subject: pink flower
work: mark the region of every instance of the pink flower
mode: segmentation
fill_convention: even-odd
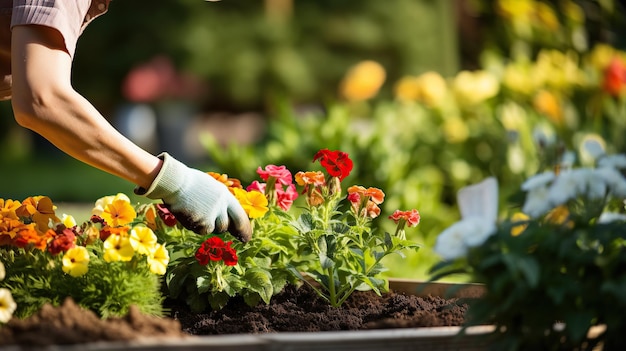
[[[290,171],[284,166],[267,165],[264,170],[258,166],[257,172],[262,179],[267,182],[270,177],[275,178],[276,182],[284,185],[288,185],[292,184],[292,175]]]
[[[245,189],[248,191],[258,191],[264,194],[265,194],[266,183],[261,183],[255,180]]]
[[[277,186],[277,192],[276,190],[277,200],[277,205],[285,211],[288,211],[292,205],[294,201],[298,196],[298,193],[294,184],[290,184],[284,190]]]

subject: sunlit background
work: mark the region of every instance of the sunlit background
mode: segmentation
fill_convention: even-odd
[[[196,0],[161,1],[112,1],[108,13],[91,24],[79,41],[74,68],[73,84],[123,133],[153,154],[165,150],[193,166],[239,178],[245,185],[256,179],[255,168],[269,164],[285,165],[293,172],[310,169],[312,156],[321,148],[338,149],[349,153],[356,167],[345,183],[382,188],[386,195],[378,225],[385,231],[393,224],[386,217],[396,209],[419,209],[423,221],[410,235],[425,246],[420,252],[390,263],[394,276],[423,277],[433,259],[432,244],[437,234],[459,218],[455,198],[458,188],[494,175],[500,180],[501,212],[511,211],[522,180],[538,171],[549,155],[540,155],[536,140],[559,140],[564,148],[577,149],[582,141],[592,137],[601,141],[610,153],[626,151],[626,69],[624,4],[616,0],[314,0],[226,0],[215,2]],[[33,195],[48,195],[65,211],[80,211],[99,197],[120,192],[132,194],[133,185],[75,161],[14,122],[9,102],[0,103],[0,197],[20,200]]]

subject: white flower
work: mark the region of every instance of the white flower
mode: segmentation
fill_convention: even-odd
[[[1,281],[5,278],[6,274],[6,272],[4,264],[0,261],[0,281]]]
[[[614,168],[598,168],[595,172],[598,177],[602,179],[608,187],[611,195],[618,198],[622,198],[626,197],[626,178],[618,171]]]
[[[584,184],[580,170],[571,170],[569,171],[561,172],[555,179],[548,191],[548,201],[551,206],[558,206],[576,197],[581,193],[579,189],[584,188]]]
[[[597,165],[598,168],[605,168],[610,167],[608,168],[625,169],[626,167],[626,155],[620,154],[615,155],[607,155],[599,159]]]
[[[453,260],[465,256],[467,253],[468,248],[464,241],[464,233],[466,232],[465,223],[460,221],[455,223],[439,234],[433,250],[445,260]]]
[[[586,198],[594,200],[603,199],[607,194],[608,189],[607,184],[603,176],[599,173],[597,169],[595,169],[590,172],[587,172],[586,182]]]
[[[605,146],[603,140],[595,138],[586,138],[582,143],[581,147],[583,152],[587,152],[593,159],[597,159],[605,154]]]
[[[525,191],[529,191],[535,188],[544,187],[551,182],[556,178],[556,174],[552,171],[545,171],[545,172],[535,175],[529,178],[522,184],[521,189]]]
[[[607,212],[603,212],[598,219],[598,223],[608,223],[616,221],[626,221],[626,215],[622,214],[623,213]]]
[[[11,293],[8,289],[4,288],[0,288],[0,323],[7,323],[11,319],[13,314],[17,307],[17,305],[13,299]]]
[[[445,260],[452,260],[466,255],[470,247],[478,246],[484,243],[488,237],[494,234],[496,229],[495,223],[488,221],[483,218],[475,216],[462,219],[449,227],[440,234],[437,239],[433,250]]]
[[[532,218],[537,218],[546,213],[552,208],[548,200],[549,193],[549,189],[546,185],[541,187],[535,187],[528,191],[524,205],[521,211],[526,214]]]
[[[469,247],[475,247],[481,245],[492,235],[496,232],[496,225],[495,221],[490,221],[485,218],[479,217],[470,217],[460,220],[466,228],[466,231],[463,238],[465,244]]]

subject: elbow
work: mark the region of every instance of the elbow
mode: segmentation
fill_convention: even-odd
[[[55,99],[54,94],[41,95],[37,95],[29,93],[15,93],[14,91],[12,99],[12,106],[15,120],[22,127],[38,132],[43,128],[44,122],[52,116],[52,106],[55,106]]]

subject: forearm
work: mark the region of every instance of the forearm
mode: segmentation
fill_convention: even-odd
[[[160,160],[137,146],[112,127],[109,123],[90,103],[77,93],[72,90],[64,92],[57,91],[45,98],[45,103],[33,103],[30,112],[26,109],[16,109],[16,118],[19,123],[41,135],[65,153],[81,161],[143,187],[148,187],[156,175],[160,166]]]

